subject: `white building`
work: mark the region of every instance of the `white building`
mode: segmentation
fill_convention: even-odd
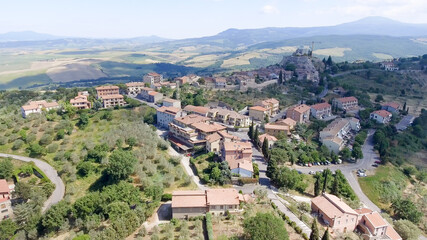
[[[370,115],[370,119],[376,120],[379,123],[385,124],[389,122],[391,119],[392,115],[393,114],[385,110],[378,110],[373,112]]]
[[[163,82],[163,76],[160,74],[153,72],[151,73],[147,73],[149,74],[144,75],[143,80],[144,83],[146,83],[150,84],[150,86],[154,84],[154,83],[158,83]]]
[[[338,153],[344,148],[349,137],[351,130],[355,131],[359,131],[360,127],[359,120],[352,118],[339,118],[330,123],[327,127],[320,132],[320,137],[322,144],[326,146],[329,150],[335,152],[333,153]]]
[[[163,98],[163,106],[168,107],[172,107],[179,108],[180,110],[181,106],[181,101],[179,100],[169,98],[165,98],[164,100]]]
[[[0,179],[0,221],[2,221],[4,219],[11,217],[12,213],[11,196],[11,192],[9,188],[9,186],[6,180],[4,179]]]
[[[320,103],[318,104],[312,105],[310,111],[312,116],[317,119],[324,119],[330,117],[332,114],[332,109],[330,104],[328,103]]]
[[[157,109],[157,124],[162,127],[167,128],[169,128],[169,123],[171,123],[174,119],[178,117],[182,117],[182,110],[179,108],[174,107],[170,106],[163,106]]]
[[[41,101],[32,101],[28,102],[28,104],[22,106],[21,109],[22,116],[25,118],[30,114],[35,113],[41,113],[44,111],[42,110],[49,111],[53,109],[58,109],[60,106],[57,102],[53,101],[52,102],[48,102],[44,100],[39,100]]]
[[[128,82],[130,83],[126,83],[127,88],[128,92],[128,94],[133,95],[138,95],[145,86],[145,83],[143,82]]]

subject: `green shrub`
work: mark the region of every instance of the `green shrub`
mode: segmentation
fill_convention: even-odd
[[[161,201],[165,201],[164,202],[172,200],[172,194],[168,193],[166,193],[162,195],[161,200]]]
[[[212,221],[212,214],[210,213],[206,213],[206,225],[208,236],[208,240],[214,240],[213,230]]]
[[[302,237],[306,240],[309,240],[309,238],[306,233],[302,233]]]
[[[298,226],[297,226],[294,228],[297,233],[300,234],[302,233],[302,229]]]

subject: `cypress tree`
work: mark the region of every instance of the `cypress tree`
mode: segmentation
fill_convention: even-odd
[[[315,196],[319,196],[321,192],[321,176],[319,175],[316,179],[316,181],[314,187]]]
[[[262,147],[262,152],[265,158],[267,158],[269,153],[268,150],[269,152],[269,143],[267,138],[264,138],[263,144]]]
[[[255,143],[258,148],[259,144],[259,133],[258,126],[256,126],[255,131],[253,138],[253,142]]]
[[[318,220],[314,219],[312,224],[311,229],[312,232],[311,232],[309,240],[319,240],[319,231],[317,227],[317,221]]]
[[[254,124],[252,120],[252,123],[249,127],[248,135],[251,140],[253,140],[253,135],[254,133],[253,128]]]
[[[282,70],[280,70],[278,82],[279,85],[283,84],[283,75]]]
[[[321,240],[329,240],[330,238],[329,239],[329,234],[328,229],[327,229],[324,234]]]

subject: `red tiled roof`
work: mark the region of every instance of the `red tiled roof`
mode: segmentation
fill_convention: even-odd
[[[336,99],[342,103],[349,102],[357,101],[357,98],[356,98],[352,96],[348,97],[345,97]]]
[[[380,116],[384,118],[388,117],[392,114],[391,113],[385,110],[379,110],[375,111],[372,113]]]
[[[9,195],[10,191],[7,181],[4,179],[0,179],[0,193],[8,193]]]
[[[268,110],[260,106],[252,106],[254,107],[250,107],[249,110],[261,111],[264,112]]]
[[[331,108],[331,105],[330,104],[325,102],[326,103],[319,103],[311,106],[311,108],[315,109],[316,110],[322,110],[326,108]]]
[[[100,86],[95,88],[97,91],[100,90],[114,89],[115,90],[120,88],[117,86]]]
[[[381,104],[383,106],[389,106],[395,109],[398,109],[400,106],[400,104],[395,102],[389,102]]]

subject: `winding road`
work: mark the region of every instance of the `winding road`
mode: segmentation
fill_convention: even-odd
[[[57,203],[63,199],[65,192],[65,186],[62,180],[55,169],[50,165],[44,161],[38,159],[27,157],[9,154],[0,153],[0,157],[8,158],[8,157],[12,158],[16,160],[27,162],[34,162],[37,167],[48,177],[53,184],[55,184],[55,189],[49,198],[46,200],[42,209],[42,212],[45,212],[51,206]]]

